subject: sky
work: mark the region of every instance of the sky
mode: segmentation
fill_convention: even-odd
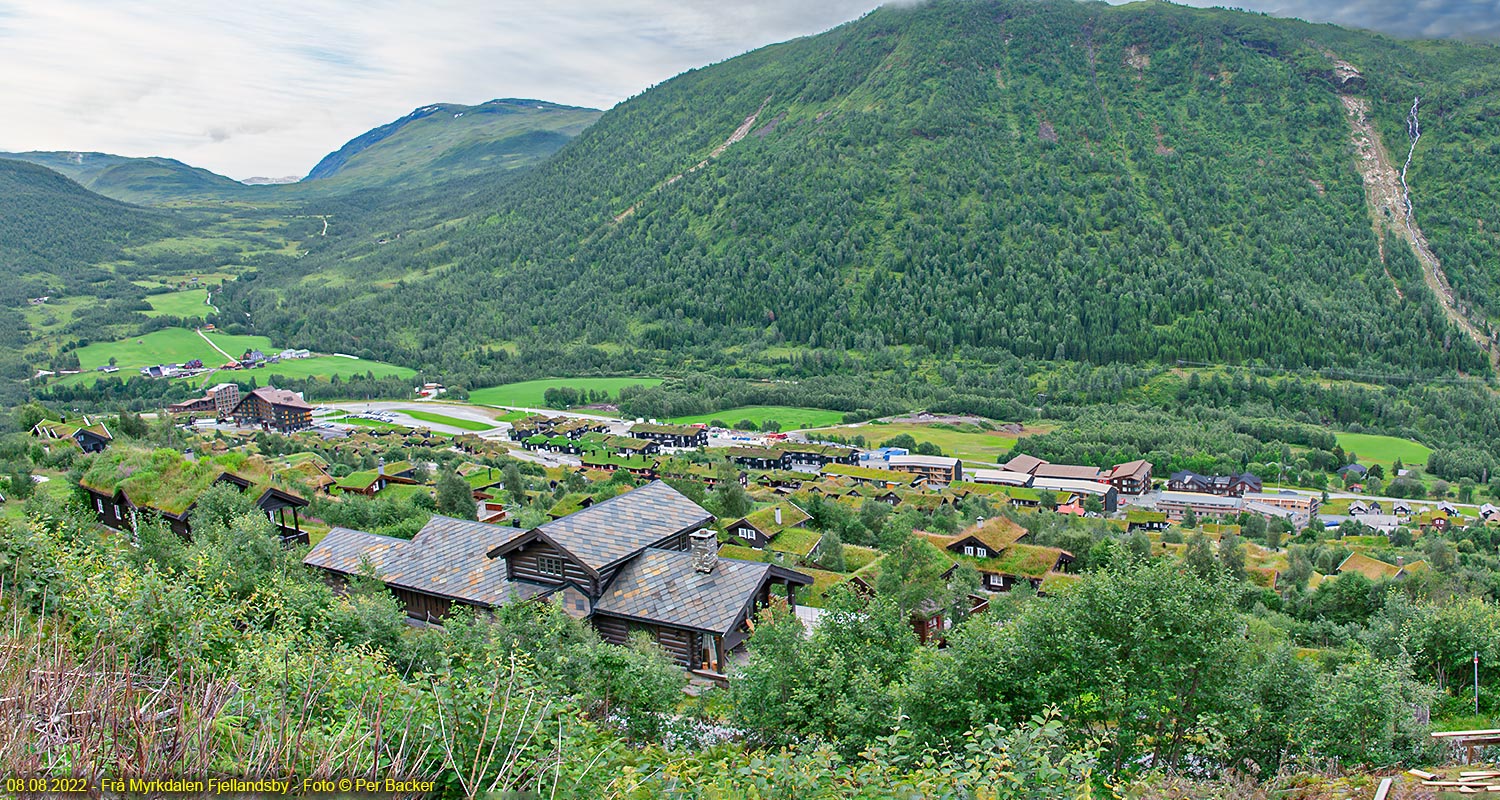
[[[499,97],[533,98],[605,109],[685,70],[852,20],[880,4],[879,0],[255,0],[0,0],[0,150],[99,151],[131,156],[168,156],[239,179],[301,175],[348,139],[434,101],[472,104]],[[1500,0],[1239,0],[1228,5],[1415,36],[1500,38]],[[1219,5],[1211,0],[1190,0],[1191,5]]]

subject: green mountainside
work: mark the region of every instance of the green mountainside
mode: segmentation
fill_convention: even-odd
[[[146,243],[166,236],[176,228],[176,221],[169,215],[138,208],[92,193],[60,174],[40,166],[12,160],[0,159],[0,273],[9,281],[32,274],[64,274],[117,258],[123,247]]]
[[[14,159],[44,166],[67,176],[86,188],[108,197],[134,203],[150,204],[190,197],[218,196],[250,189],[230,178],[168,158],[133,158],[101,153],[55,152],[35,151],[19,153],[0,153],[0,159]]]
[[[0,158],[24,161],[51,168],[93,191],[118,200],[147,205],[178,201],[230,199],[258,203],[297,202],[374,187],[412,187],[479,175],[497,176],[544,161],[598,118],[599,111],[533,100],[501,99],[474,106],[439,104],[423,107],[402,118],[362,134],[321,160],[303,181],[290,184],[251,185],[168,158],[133,158],[101,153],[35,151],[19,153],[0,152]]]
[[[1411,175],[1418,218],[1433,218],[1432,245],[1455,263],[1452,282],[1461,302],[1490,286],[1500,259],[1499,221],[1473,218],[1495,198],[1497,130],[1483,124],[1499,103],[1500,51],[1488,46],[1396,41],[1375,35],[1233,12],[1141,3],[1122,7],[1055,1],[942,2],[881,10],[824,34],[777,45],[678,77],[619,105],[548,163],[489,195],[456,195],[447,211],[454,223],[415,229],[381,247],[350,238],[242,295],[258,322],[332,343],[353,334],[388,360],[481,370],[492,348],[526,347],[537,341],[619,346],[712,359],[727,346],[746,352],[817,349],[999,359],[1013,357],[1104,362],[1257,362],[1290,367],[1353,366],[1406,373],[1486,370],[1482,350],[1448,321],[1409,247],[1380,245],[1357,167],[1345,97],[1364,98],[1399,167],[1411,98],[1422,93],[1427,121]],[[1339,78],[1339,59],[1363,71],[1360,81]]]
[[[431,183],[437,180],[528,166],[548,157],[593,123],[602,112],[534,100],[500,99],[473,106],[438,104],[422,107],[396,121],[368,131],[326,157],[311,170],[304,182],[319,188],[369,187],[396,183]]]

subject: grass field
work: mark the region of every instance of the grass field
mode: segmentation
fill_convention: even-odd
[[[91,370],[108,364],[112,356],[121,370],[167,363],[183,363],[195,359],[201,359],[205,365],[219,365],[227,360],[195,331],[182,328],[169,328],[139,336],[113,342],[94,343],[76,350],[82,369]],[[214,343],[233,356],[238,356],[247,349],[271,350],[270,339],[260,336],[233,336],[225,334],[209,333]]]
[[[469,393],[469,402],[480,405],[539,408],[544,406],[544,393],[548,388],[568,387],[584,390],[604,391],[614,395],[623,387],[635,385],[654,386],[662,383],[660,378],[562,378],[530,381],[474,390]]]
[[[313,377],[328,379],[336,375],[345,378],[373,373],[377,377],[387,377],[410,378],[415,376],[416,370],[373,360],[350,359],[334,356],[322,356],[303,359],[287,360],[249,371],[252,375],[281,375],[290,378],[302,378]]]
[[[469,431],[485,431],[496,426],[460,418],[457,418],[431,412],[411,409],[400,409],[399,412],[415,419],[427,422],[445,425]]]
[[[749,419],[759,427],[767,420],[774,420],[780,423],[781,430],[789,430],[820,427],[840,424],[843,420],[843,412],[809,408],[774,406],[753,406],[729,409],[713,413],[673,418],[669,422],[677,424],[709,423],[717,418],[731,426],[742,420]]]
[[[1337,444],[1347,452],[1352,450],[1358,457],[1361,463],[1366,465],[1379,463],[1388,469],[1398,457],[1406,466],[1424,467],[1432,450],[1416,442],[1395,437],[1369,434],[1341,433],[1337,435]]]
[[[77,351],[83,374],[66,377],[59,382],[74,384],[91,384],[102,374],[90,371],[107,364],[112,356],[121,371],[114,376],[128,380],[139,368],[166,363],[184,363],[198,358],[211,367],[222,365],[227,359],[192,329],[170,328],[118,341],[91,344]],[[312,377],[328,379],[336,375],[343,378],[373,374],[378,377],[412,378],[416,373],[412,369],[370,360],[322,356],[305,359],[283,361],[243,373],[233,373],[248,379],[249,375],[262,376],[260,381],[263,385],[272,374],[299,379]],[[215,332],[205,334],[225,352],[236,358],[247,350],[276,351],[268,337],[224,334]],[[223,373],[211,373],[192,380],[198,385],[224,380]]]
[[[869,446],[876,446],[886,440],[903,433],[909,434],[919,442],[928,441],[940,447],[944,454],[969,461],[995,464],[1000,456],[1011,451],[1018,435],[980,429],[975,426],[962,426],[959,430],[922,424],[900,423],[869,423],[855,426],[845,426],[823,429],[817,432],[837,435],[846,439],[863,434]],[[1040,432],[1028,430],[1024,433]]]
[[[151,295],[146,298],[154,310],[144,313],[148,316],[205,317],[214,311],[205,303],[207,292],[204,288],[163,294]]]

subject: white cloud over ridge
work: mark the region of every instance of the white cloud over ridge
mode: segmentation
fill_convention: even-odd
[[[107,0],[0,0],[0,150],[94,150],[134,156],[165,155],[236,177],[298,175],[350,138],[431,102],[477,103],[498,97],[528,97],[604,109],[682,71],[781,40],[822,30],[868,11],[870,0],[835,0],[726,3],[704,0],[534,2],[455,0],[263,0],[255,3],[179,0],[124,4]]]
[[[299,175],[350,138],[431,102],[477,103],[497,97],[525,97],[603,109],[689,68],[718,61],[763,45],[827,29],[871,10],[879,0],[261,0],[251,3],[216,0],[162,0],[127,4],[112,0],[0,0],[0,150],[94,150],[134,156],[165,155],[236,177]],[[1411,35],[1500,37],[1500,0],[1242,0],[1234,5]]]

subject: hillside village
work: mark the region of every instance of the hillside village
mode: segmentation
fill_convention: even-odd
[[[941,645],[947,629],[1013,591],[1046,598],[1129,551],[1153,558],[1225,561],[1266,592],[1301,595],[1350,573],[1377,585],[1424,579],[1430,551],[1449,569],[1455,555],[1440,539],[1470,529],[1500,529],[1497,506],[1369,498],[1336,498],[1267,486],[1254,474],[1202,475],[1186,470],[1159,477],[1144,458],[1100,468],[1014,454],[989,467],[897,446],[866,447],[816,441],[816,432],[748,434],[716,428],[564,413],[512,413],[483,432],[448,433],[396,424],[394,412],[357,415],[309,405],[293,392],[219,384],[198,400],[173,405],[145,434],[116,438],[104,422],[40,420],[30,433],[47,452],[75,452],[70,480],[100,524],[131,536],[157,523],[186,540],[198,498],[217,486],[234,487],[269,519],[285,547],[306,549],[301,561],[337,586],[357,577],[381,580],[415,625],[440,626],[456,607],[489,612],[516,602],[549,602],[594,626],[607,641],[624,643],[626,630],[644,630],[696,679],[725,684],[760,608],[779,601],[814,627],[832,592],[903,593],[918,640]],[[911,525],[911,539],[883,532],[895,517]]]

